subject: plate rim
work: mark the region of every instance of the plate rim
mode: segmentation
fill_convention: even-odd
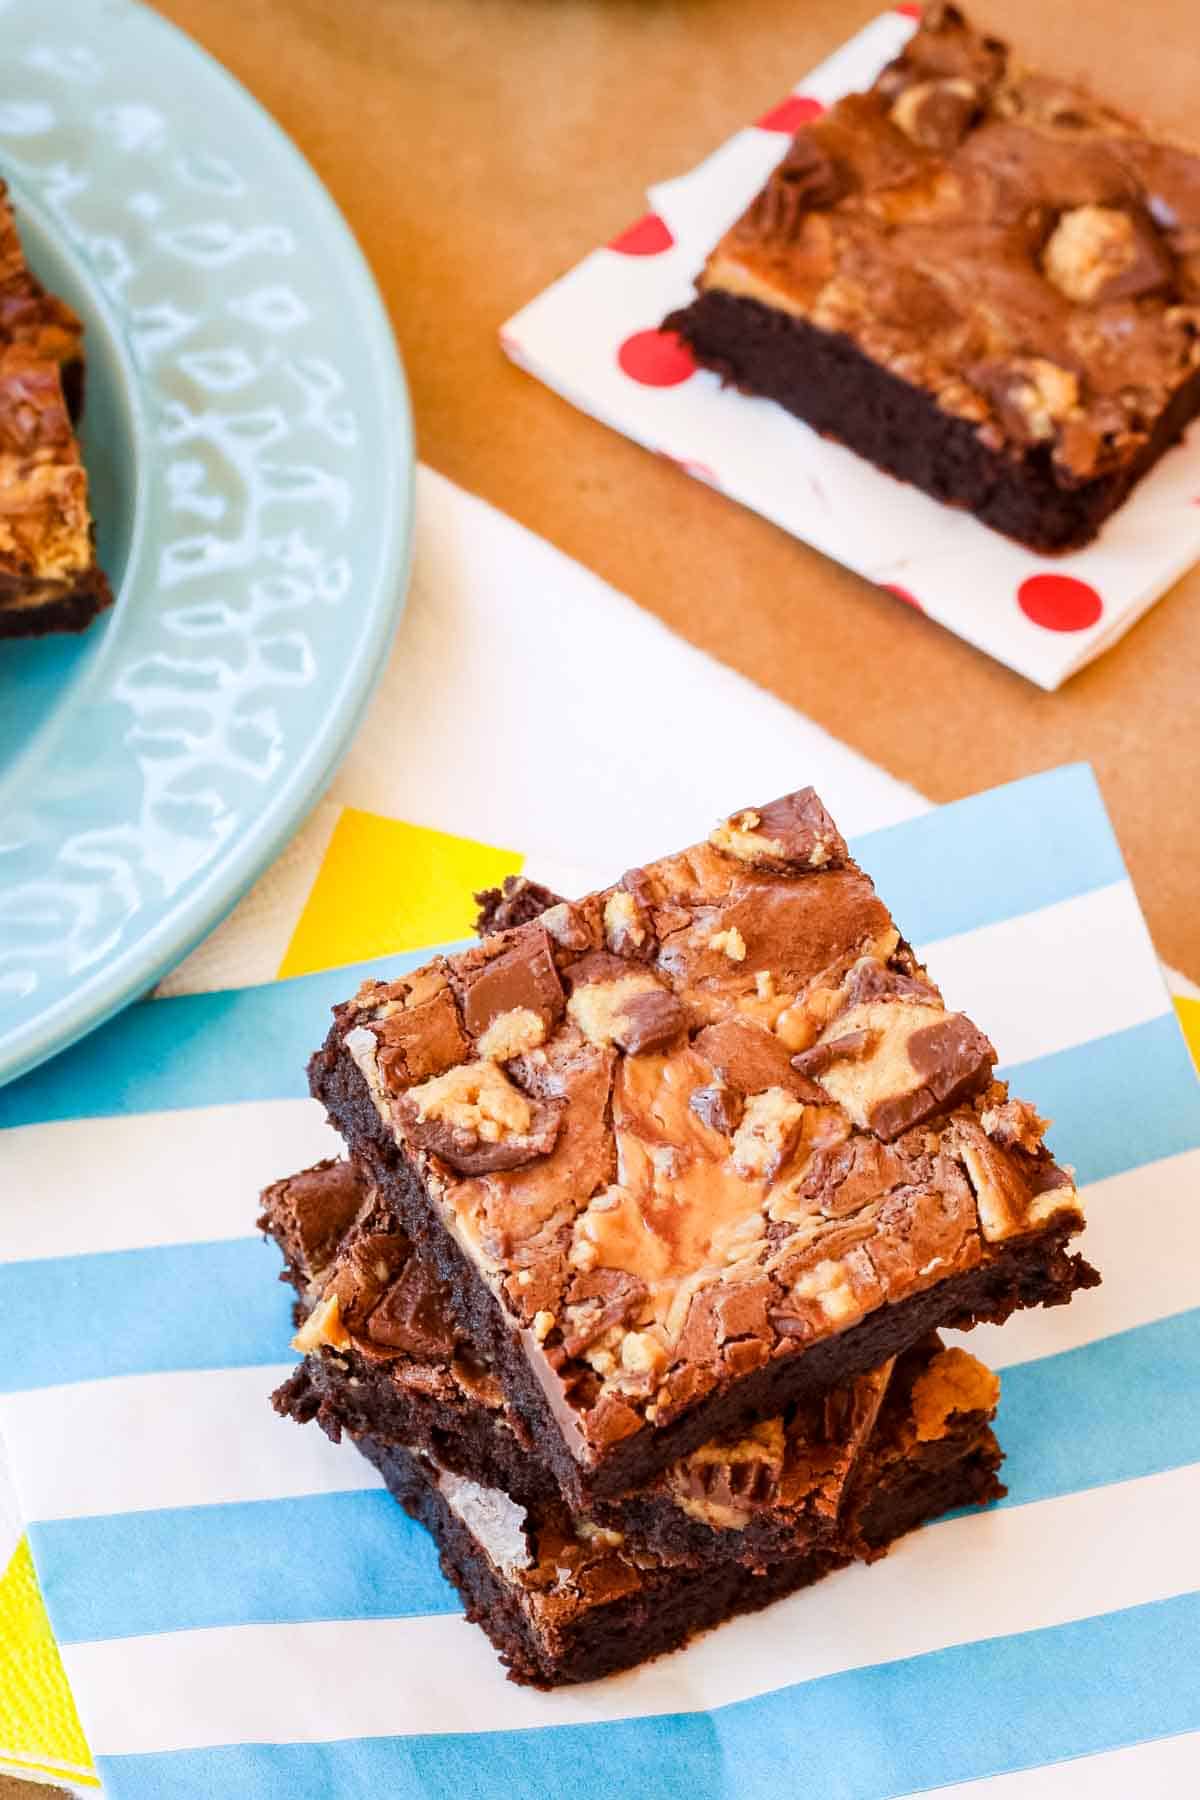
[[[361,650],[335,694],[332,709],[293,769],[225,855],[220,855],[184,901],[170,905],[149,931],[137,932],[67,996],[0,1034],[0,1087],[17,1079],[99,1027],[151,989],[231,912],[292,838],[332,782],[382,676],[407,599],[414,544],[416,453],[411,397],[401,353],[380,288],[350,223],[304,152],[264,104],[205,47],[142,0],[123,0],[123,7],[146,27],[174,39],[228,94],[231,104],[248,110],[276,141],[283,164],[320,214],[370,329],[367,350],[372,372],[380,384],[391,424],[383,443],[385,484],[396,497],[384,516],[373,605]]]

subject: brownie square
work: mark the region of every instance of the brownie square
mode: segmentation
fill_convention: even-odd
[[[310,1064],[310,1084],[392,1214],[452,1288],[467,1331],[574,1508],[634,1490],[702,1444],[875,1368],[937,1327],[1002,1321],[1018,1306],[1061,1303],[1099,1277],[1065,1246],[1083,1223],[1074,1181],[1043,1147],[1044,1120],[993,1078],[993,1046],[962,1014],[950,1013],[811,789],[732,815],[707,840],[393,983],[369,982],[336,1012],[327,1043]]]
[[[893,474],[1043,553],[1084,545],[1200,409],[1200,153],[1158,137],[1069,83],[1024,68],[1001,41],[975,31],[954,6],[933,5],[907,47],[867,92],[847,96],[801,131],[759,195],[714,249],[697,281],[697,299],[665,322],[686,339],[699,361],[749,393],[765,396]]]
[[[300,1366],[273,1398],[276,1409],[303,1422],[316,1418],[333,1438],[349,1433],[403,1505],[435,1534],[445,1572],[518,1680],[545,1687],[591,1679],[672,1649],[701,1629],[774,1600],[856,1559],[872,1560],[903,1532],[950,1508],[995,1498],[1000,1454],[990,1427],[1000,1384],[976,1359],[931,1337],[882,1368],[782,1417],[760,1421],[742,1437],[709,1443],[636,1494],[581,1515],[567,1507],[488,1368],[473,1352],[455,1315],[454,1297],[388,1216],[369,1177],[349,1163],[330,1163],[266,1190],[262,1223],[281,1246],[298,1299]],[[336,1342],[327,1329],[333,1300],[339,1304]]]

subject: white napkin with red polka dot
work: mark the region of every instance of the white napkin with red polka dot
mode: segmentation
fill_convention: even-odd
[[[761,187],[797,128],[843,94],[867,86],[913,31],[916,7],[903,6],[876,19],[798,85],[794,92],[685,175],[649,189],[650,212],[580,263],[502,327],[501,342],[509,357],[580,407],[879,585],[1049,691],[1117,641],[1200,555],[1200,424],[1163,458],[1088,548],[1063,557],[1040,557],[829,442],[774,404],[722,388],[715,374],[696,368],[682,341],[657,329],[665,315],[690,300],[693,280],[713,245]]]

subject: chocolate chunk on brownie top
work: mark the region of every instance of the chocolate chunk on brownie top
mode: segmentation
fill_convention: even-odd
[[[1097,1277],[1063,1246],[1083,1223],[1073,1181],[1044,1148],[1039,1117],[994,1079],[992,1045],[966,1018],[947,1009],[814,794],[807,790],[728,818],[709,840],[394,983],[368,983],[343,1007],[310,1070],[313,1087],[398,1221],[454,1287],[466,1324],[574,1504],[622,1493],[706,1442],[877,1366],[937,1325],[1002,1319],[1018,1305],[1059,1302]]]
[[[476,1354],[456,1313],[453,1294],[381,1205],[371,1180],[351,1162],[322,1164],[265,1191],[261,1224],[278,1241],[300,1301],[297,1341],[306,1359],[275,1396],[276,1409],[305,1423],[314,1417],[336,1441],[344,1433],[434,1455],[443,1467],[485,1487],[499,1487],[521,1506],[559,1497],[554,1479],[486,1362]],[[638,1550],[692,1564],[735,1561],[756,1571],[802,1550],[844,1542],[844,1510],[894,1378],[920,1412],[921,1433],[906,1452],[922,1467],[944,1461],[947,1438],[975,1440],[995,1410],[997,1379],[963,1351],[943,1351],[933,1336],[902,1360],[899,1376],[891,1362],[730,1438],[710,1441],[660,1474],[637,1495],[596,1505],[590,1521]]]
[[[668,321],[707,363],[752,392],[766,394],[888,469],[1042,549],[1084,542],[1200,407],[1200,152],[1157,137],[1078,88],[1022,67],[1003,44],[972,29],[955,7],[934,4],[910,43],[867,92],[849,95],[801,131],[760,194],[714,249],[697,283],[698,300]]]

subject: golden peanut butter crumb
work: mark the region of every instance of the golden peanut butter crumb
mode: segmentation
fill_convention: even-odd
[[[557,1322],[554,1312],[542,1309],[534,1315],[533,1325],[534,1335],[539,1343],[543,1343]]]
[[[667,1352],[654,1336],[646,1332],[629,1332],[622,1340],[620,1350],[621,1366],[628,1372],[638,1374],[657,1374],[666,1366],[668,1359]]]
[[[650,973],[634,972],[611,982],[597,982],[580,986],[573,992],[567,1006],[568,1015],[589,1042],[599,1047],[608,1047],[618,1039],[626,1027],[626,1008],[630,1000],[642,994],[662,992],[660,985]]]
[[[1071,301],[1087,304],[1096,298],[1103,287],[1130,266],[1137,254],[1133,218],[1123,209],[1086,203],[1062,214],[1044,249],[1042,265],[1047,278]]]
[[[542,1045],[546,1037],[546,1022],[539,1014],[527,1008],[518,1007],[498,1015],[477,1041],[477,1052],[483,1060],[505,1062],[519,1056],[528,1054]]]
[[[522,1134],[530,1129],[531,1111],[527,1099],[493,1062],[481,1061],[458,1066],[409,1090],[409,1098],[416,1105],[419,1120],[440,1120],[453,1127],[473,1134],[482,1142],[496,1143],[509,1134]]]
[[[350,1343],[350,1335],[341,1321],[339,1300],[336,1292],[320,1302],[313,1310],[292,1339],[292,1348],[304,1355],[323,1347],[343,1349]]]
[[[912,1386],[912,1408],[919,1442],[933,1441],[946,1435],[949,1420],[956,1414],[992,1413],[997,1405],[1000,1391],[1000,1378],[970,1353],[956,1347],[941,1351]]]
[[[774,1087],[748,1098],[742,1120],[732,1140],[732,1162],[737,1173],[747,1179],[765,1179],[773,1176],[784,1161],[802,1121],[805,1107],[781,1087]]]
[[[803,1274],[792,1286],[791,1293],[794,1298],[815,1302],[829,1321],[836,1326],[844,1325],[862,1312],[863,1308],[855,1292],[844,1262],[826,1258]]]
[[[743,862],[753,863],[766,855],[779,857],[785,855],[785,847],[777,841],[759,834],[758,829],[762,816],[754,810],[743,810],[716,827],[709,835],[709,842],[712,847]]]
[[[581,1518],[576,1527],[576,1535],[582,1541],[599,1545],[606,1548],[618,1548],[624,1543],[624,1533],[598,1525],[593,1521]]]
[[[616,950],[627,943],[639,949],[646,940],[647,933],[632,895],[623,889],[616,889],[607,898],[604,909],[604,923],[606,940],[610,949]]]
[[[739,929],[735,926],[713,933],[708,940],[708,947],[722,953],[734,962],[744,962],[747,952],[745,941]]]

